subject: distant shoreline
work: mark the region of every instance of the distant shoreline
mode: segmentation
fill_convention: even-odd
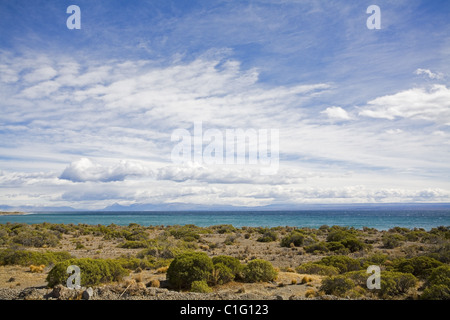
[[[0,211],[0,215],[25,215],[26,213],[27,212],[14,211],[12,212]]]

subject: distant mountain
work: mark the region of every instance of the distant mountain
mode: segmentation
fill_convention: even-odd
[[[362,204],[277,204],[253,207],[224,205],[204,205],[181,203],[155,204],[135,204],[124,206],[117,203],[96,211],[274,211],[278,210],[283,211],[312,210],[391,210],[395,209],[410,210],[430,209],[443,210],[450,210],[450,203],[408,203]],[[31,212],[54,211],[88,211],[90,210],[77,209],[67,206],[54,207],[36,206],[17,206],[0,205],[0,211],[16,211]]]
[[[102,211],[267,211],[284,210],[288,211],[305,210],[389,210],[396,209],[409,210],[432,209],[445,209],[450,210],[450,203],[397,203],[375,204],[304,204],[300,205],[296,204],[278,204],[254,207],[223,205],[201,205],[180,203],[162,204],[136,204],[125,206],[116,203],[101,210]]]

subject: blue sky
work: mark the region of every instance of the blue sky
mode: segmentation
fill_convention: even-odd
[[[97,209],[116,203],[127,205],[138,203],[177,203],[252,206],[275,204],[404,202],[450,202],[450,90],[449,86],[450,64],[450,1],[288,1],[2,1],[0,6],[0,205],[19,206],[71,206],[75,208]],[[276,176],[261,176],[259,169],[248,166],[212,166],[201,163],[174,164],[170,157],[174,144],[170,135],[178,128],[192,129],[193,123],[200,121],[209,129],[279,129],[280,166]],[[81,30],[68,30],[66,8],[73,3],[81,8]],[[366,8],[374,4],[381,8],[381,30],[368,30]]]

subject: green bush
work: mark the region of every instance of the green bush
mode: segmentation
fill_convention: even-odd
[[[321,260],[317,262],[319,264],[334,267],[338,269],[340,273],[345,273],[351,271],[356,271],[361,269],[361,264],[359,260],[351,258],[351,257],[340,255],[336,255],[338,256],[330,256],[322,258]]]
[[[237,258],[229,256],[224,255],[220,255],[212,258],[212,261],[214,265],[221,263],[228,267],[231,271],[232,272],[234,277],[239,279],[242,278],[242,273],[243,267],[239,260]]]
[[[325,243],[326,247],[329,251],[336,252],[345,250],[346,247],[340,242],[333,241]]]
[[[59,242],[60,238],[58,233],[46,230],[25,230],[12,237],[11,241],[14,243],[29,247],[55,247]]]
[[[448,265],[441,265],[433,270],[427,280],[427,285],[444,285],[448,287],[450,287],[450,266]]]
[[[329,251],[329,250],[325,242],[318,242],[304,247],[305,252],[315,254],[325,253]]]
[[[147,269],[151,269],[156,267],[155,263],[153,263],[148,260],[136,258],[120,257],[120,258],[113,259],[118,262],[122,267],[129,270],[134,271],[141,269],[143,270]]]
[[[276,241],[277,239],[277,235],[275,231],[273,231],[269,230],[262,234],[263,235],[256,240],[259,242],[269,242]]]
[[[354,237],[353,233],[350,232],[346,230],[338,229],[336,230],[330,231],[326,239],[327,242],[339,242],[347,238],[351,237],[353,238]]]
[[[367,247],[363,242],[355,237],[349,237],[342,240],[341,243],[344,247],[350,250],[350,252],[356,252],[361,250]]]
[[[398,247],[405,241],[405,237],[399,234],[394,233],[394,234],[389,233],[382,236],[382,239],[383,247],[388,249],[392,249]]]
[[[362,241],[358,239],[354,233],[356,231],[345,230],[345,229],[333,227],[335,229],[330,231],[327,237],[326,241],[331,244],[328,247],[330,251],[338,251],[345,252],[342,247],[347,248],[351,252],[356,252],[361,250],[367,247]]]
[[[131,241],[126,241],[118,245],[119,248],[133,249],[142,248],[147,248],[149,245],[148,241],[135,241],[129,240]]]
[[[370,274],[367,274],[365,270],[355,271],[335,276],[328,277],[322,281],[321,290],[327,294],[331,294],[343,297],[348,295],[349,291],[357,287],[365,288],[367,285],[367,280]],[[417,283],[417,279],[413,275],[405,273],[382,271],[380,280],[381,288],[369,290],[367,291],[372,291],[381,298],[385,299],[400,295],[407,293],[409,289],[415,287]]]
[[[367,269],[370,265],[378,265],[380,266],[385,264],[388,258],[388,256],[384,254],[380,253],[375,253],[365,258],[360,259],[362,266],[363,269]]]
[[[280,243],[282,247],[290,247],[292,242],[292,244],[296,247],[299,247],[303,245],[304,244],[305,236],[305,235],[298,230],[295,230],[285,237],[282,238],[281,243]]]
[[[167,272],[167,278],[170,284],[175,287],[180,289],[183,288],[190,288],[192,282],[202,280],[207,281],[211,276],[213,269],[213,264],[211,259],[203,252],[186,252],[175,257],[175,258],[170,265]]]
[[[302,274],[308,274],[327,275],[337,275],[340,271],[336,268],[331,266],[327,266],[311,262],[309,262],[301,265],[296,268],[296,272]]]
[[[425,289],[420,297],[420,299],[427,300],[450,300],[450,290],[449,286],[444,285],[440,284],[442,285],[432,285],[426,288]]]
[[[424,279],[431,275],[433,269],[438,267],[442,265],[442,262],[432,258],[424,256],[414,257],[409,259],[401,258],[394,260],[392,265],[393,271],[403,272],[407,273],[411,273],[415,276]]]
[[[113,260],[84,258],[72,259],[63,261],[58,263],[52,268],[47,277],[48,286],[53,287],[59,284],[65,285],[68,278],[67,269],[69,265],[75,265],[80,268],[81,286],[90,286],[97,285],[101,283],[108,283],[114,281],[118,281],[128,274],[128,273],[118,262]]]
[[[200,238],[200,234],[208,233],[212,232],[208,230],[191,224],[187,224],[189,225],[179,226],[171,226],[169,230],[168,229],[168,234],[172,235],[173,236],[177,239],[182,239],[189,242],[195,241],[199,239]]]
[[[333,276],[323,279],[321,285],[320,290],[326,293],[327,294],[335,295],[340,297],[345,296],[346,292],[354,288],[355,288],[355,282],[350,279],[342,275],[337,275],[339,276]]]
[[[57,263],[61,261],[67,260],[73,258],[68,252],[38,252],[22,250],[5,249],[0,251],[0,265],[15,265],[28,266],[32,264],[37,265],[42,265],[40,264],[48,265]]]
[[[217,263],[215,264],[214,265],[214,269],[212,273],[212,282],[215,284],[224,284],[234,280],[235,276],[230,268],[225,265],[225,264],[221,263]]]
[[[212,290],[208,285],[206,281],[202,280],[198,281],[193,281],[191,285],[191,292],[203,293],[207,293],[212,292]]]
[[[431,274],[428,278],[426,282],[426,287],[423,293],[420,297],[421,299],[430,300],[450,300],[450,266],[446,265],[441,265],[443,266],[438,267],[433,270]]]
[[[223,225],[219,225],[211,227],[215,230],[217,230],[217,233],[221,234],[228,233],[233,233],[237,231],[237,229],[233,226],[229,224],[225,224]]]
[[[431,253],[430,253],[426,255],[437,260],[444,263],[450,263],[450,242],[446,242],[435,247]]]
[[[277,278],[277,273],[270,262],[260,259],[254,259],[245,266],[243,270],[243,275],[244,281],[249,282],[263,282],[272,281]]]
[[[417,283],[417,278],[413,276],[413,275],[409,273],[394,272],[386,271],[381,272],[381,289],[377,290],[379,297],[385,299],[389,299],[395,296],[400,295],[406,293],[411,288],[415,287]]]

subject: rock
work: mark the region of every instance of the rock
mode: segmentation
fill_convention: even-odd
[[[54,287],[52,292],[48,296],[51,297],[61,300],[67,300],[76,299],[81,292],[79,291],[81,290],[70,289],[60,284]]]
[[[94,290],[90,287],[88,288],[84,291],[83,291],[82,295],[82,299],[84,300],[88,300],[92,299],[92,298],[94,294]]]
[[[16,279],[13,277],[12,277],[7,281],[10,282],[14,282]]]

